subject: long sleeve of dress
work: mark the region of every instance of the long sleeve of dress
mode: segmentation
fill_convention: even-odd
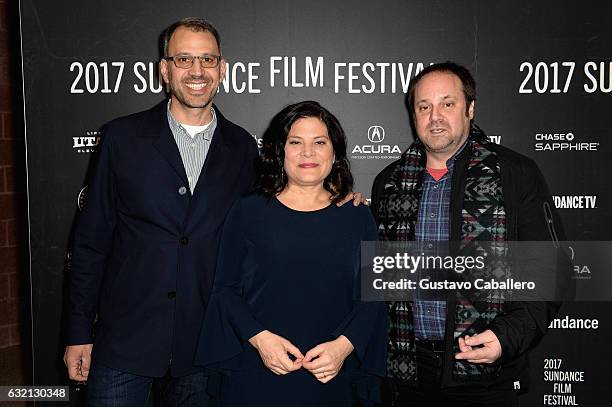
[[[200,337],[200,341],[196,358],[196,364],[206,366],[216,362],[226,360],[242,352],[245,346],[249,346],[248,339],[265,329],[253,316],[252,312],[243,297],[244,282],[250,272],[244,263],[249,244],[242,232],[243,211],[239,200],[233,207],[226,218],[219,250],[218,261],[212,295],[208,305],[205,319]]]
[[[388,320],[386,304],[382,302],[361,302],[361,283],[360,267],[358,267],[355,278],[354,305],[351,312],[332,334],[335,336],[344,335],[351,341],[355,353],[361,364],[362,368],[366,373],[385,377],[386,369],[386,359]],[[366,226],[363,241],[377,241],[377,236],[376,226],[372,217],[368,212],[364,222]],[[361,265],[359,260],[356,265]]]

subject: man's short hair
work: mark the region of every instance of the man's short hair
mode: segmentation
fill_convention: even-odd
[[[446,62],[438,63],[431,65],[422,70],[419,74],[412,79],[408,88],[407,101],[411,116],[414,116],[414,95],[416,86],[421,79],[428,74],[435,72],[443,72],[455,74],[461,81],[466,104],[466,115],[468,115],[470,103],[476,100],[476,84],[474,79],[469,70],[463,66],[447,60]]]
[[[221,47],[219,33],[213,25],[199,17],[188,17],[174,23],[165,29],[162,35],[162,51],[164,57],[168,56],[168,44],[174,32],[180,27],[184,27],[196,32],[209,32],[214,36],[220,53],[221,51]]]

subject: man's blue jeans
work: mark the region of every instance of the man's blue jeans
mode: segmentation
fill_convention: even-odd
[[[210,398],[206,391],[207,377],[201,372],[177,378],[167,376],[163,378],[156,378],[136,375],[116,370],[94,362],[90,371],[87,383],[87,405],[93,407],[146,407],[153,392],[156,392],[156,398],[162,407],[179,406],[192,407],[209,407]]]

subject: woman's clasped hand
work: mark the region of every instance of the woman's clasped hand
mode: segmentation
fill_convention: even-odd
[[[249,342],[256,348],[264,364],[269,370],[278,375],[284,375],[303,368],[307,370],[322,383],[327,383],[339,373],[346,358],[353,350],[353,344],[343,335],[332,341],[322,343],[309,350],[304,356],[299,349],[288,340],[267,330],[265,330],[250,338]]]

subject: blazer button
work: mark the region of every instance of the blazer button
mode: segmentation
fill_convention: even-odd
[[[180,243],[183,245],[187,245],[189,240],[188,237],[183,237],[180,239]]]
[[[181,186],[178,190],[178,193],[181,195],[185,195],[187,192],[187,188],[185,186]]]
[[[170,299],[174,299],[176,297],[176,293],[175,291],[171,291],[167,293],[168,298]]]

